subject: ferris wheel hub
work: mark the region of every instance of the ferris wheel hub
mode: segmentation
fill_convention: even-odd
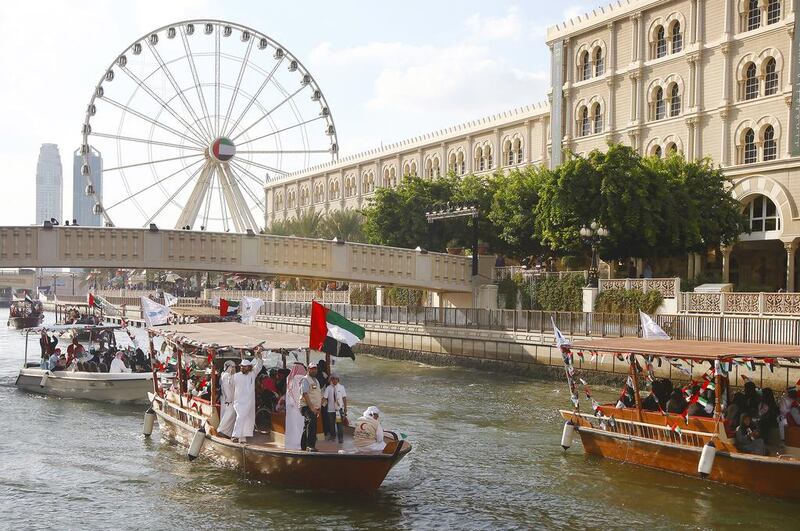
[[[209,152],[214,159],[221,162],[226,162],[232,159],[236,153],[236,145],[229,139],[225,137],[219,137],[211,144]]]

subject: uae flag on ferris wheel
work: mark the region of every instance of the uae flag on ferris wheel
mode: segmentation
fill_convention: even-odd
[[[228,161],[235,155],[236,149],[232,141],[226,138],[219,138],[213,143],[212,148],[213,154],[215,158],[221,161]]]

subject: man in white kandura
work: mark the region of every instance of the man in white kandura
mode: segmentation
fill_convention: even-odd
[[[358,452],[381,452],[385,448],[384,435],[379,419],[380,415],[379,409],[375,406],[371,406],[366,409],[361,417],[356,421],[353,438],[355,447]]]
[[[301,413],[301,408],[300,404],[301,396],[301,391],[300,382],[307,372],[305,366],[299,362],[295,362],[287,378],[285,403],[286,407],[285,436],[284,440],[286,449],[301,450],[301,441],[304,428],[304,418]]]
[[[263,365],[263,360],[258,352],[255,362],[245,359],[240,363],[240,371],[233,376],[234,396],[233,405],[236,415],[231,441],[245,443],[247,437],[252,437],[255,424],[256,405],[255,400],[255,380]]]
[[[236,415],[233,405],[234,397],[234,384],[233,379],[236,372],[236,363],[232,360],[227,360],[224,365],[224,371],[220,378],[221,397],[220,398],[220,420],[217,432],[226,436],[230,437],[233,431]]]
[[[112,361],[109,369],[109,373],[132,373],[131,369],[126,366],[123,360],[123,353],[119,350]]]

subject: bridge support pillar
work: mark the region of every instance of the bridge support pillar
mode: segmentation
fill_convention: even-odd
[[[376,289],[376,306],[382,306],[384,305],[385,295],[386,295],[385,290],[386,290],[385,286],[378,286]]]
[[[483,309],[497,309],[498,307],[497,297],[498,293],[498,285],[494,284],[484,284],[477,288],[476,293],[476,307]]]
[[[272,290],[272,302],[279,302],[281,301],[282,289],[280,288],[274,287]]]

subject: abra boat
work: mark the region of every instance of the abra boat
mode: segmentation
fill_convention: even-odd
[[[10,307],[9,314],[9,318],[7,322],[7,326],[14,329],[25,329],[39,326],[43,322],[44,314],[42,306],[40,302],[31,300],[27,298],[12,301]]]
[[[152,372],[108,373],[108,367],[77,363],[78,370],[48,370],[41,367],[41,361],[29,361],[28,345],[31,333],[38,339],[40,332],[57,333],[71,338],[73,333],[78,332],[90,337],[90,345],[99,336],[113,338],[109,348],[114,348],[113,330],[120,328],[114,325],[52,325],[45,327],[26,330],[25,359],[15,383],[16,387],[32,393],[56,396],[63,398],[74,398],[108,402],[143,402],[147,400],[147,392],[152,390]]]
[[[322,489],[331,488],[330,478],[336,477],[336,490],[372,491],[377,490],[389,472],[411,449],[411,445],[392,432],[384,432],[386,447],[382,452],[357,453],[353,444],[353,428],[348,428],[342,447],[319,436],[315,453],[284,448],[285,414],[273,412],[270,427],[256,432],[246,443],[235,442],[216,433],[219,422],[219,406],[217,402],[217,375],[226,359],[241,360],[241,356],[258,348],[275,351],[301,348],[309,343],[306,336],[233,322],[219,322],[163,326],[150,329],[152,363],[156,363],[152,338],[160,335],[176,351],[178,367],[183,367],[185,356],[190,356],[201,368],[205,359],[210,370],[211,389],[209,401],[185,393],[186,382],[181,380],[182,371],[177,371],[176,388],[164,389],[154,380],[154,389],[149,395],[153,405],[145,416],[145,435],[152,430],[152,415],[156,415],[162,436],[172,442],[189,448],[189,458],[202,456],[215,463],[242,471],[246,476],[293,488]],[[321,420],[316,431],[322,432]]]
[[[573,380],[572,353],[610,354],[627,360],[629,367],[629,381],[633,390],[638,390],[642,375],[652,374],[654,359],[661,358],[668,363],[664,367],[682,367],[685,372],[693,373],[679,362],[686,359],[694,369],[693,381],[704,389],[713,383],[716,392],[712,418],[647,411],[642,409],[642,399],[638,391],[633,392],[634,407],[622,407],[622,403],[601,405],[593,401],[593,412],[559,410],[566,422],[561,445],[567,449],[575,432],[579,435],[585,452],[615,460],[686,475],[691,475],[773,496],[800,499],[800,426],[785,425],[785,448],[779,453],[773,450],[766,455],[756,455],[740,451],[735,444],[735,435],[722,409],[722,396],[727,390],[727,366],[736,362],[775,364],[779,358],[797,362],[800,357],[800,347],[757,344],[626,338],[574,342],[562,348],[574,403],[577,403],[577,390]],[[712,367],[699,377],[695,371],[706,362]],[[590,399],[588,387],[584,390]]]

